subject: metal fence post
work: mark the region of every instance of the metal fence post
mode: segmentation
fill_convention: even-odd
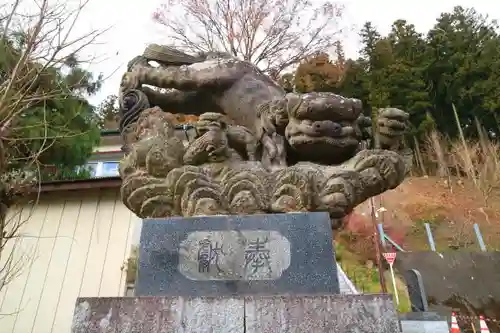
[[[486,246],[483,239],[481,232],[477,223],[473,223],[475,224],[473,225],[477,240],[478,240],[479,246],[481,250],[481,251],[486,252],[487,250]]]
[[[383,227],[384,226],[380,223],[376,226],[378,226],[379,234],[381,243],[383,247],[384,248],[385,248],[387,244],[386,242],[386,238],[385,233]]]
[[[429,223],[425,223],[426,235],[427,233],[428,240],[431,250],[432,251],[436,252],[436,248],[432,233]]]

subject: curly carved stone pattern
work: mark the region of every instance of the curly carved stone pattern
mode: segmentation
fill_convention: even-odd
[[[222,196],[227,199],[228,210],[233,214],[252,214],[265,213],[270,211],[269,203],[270,175],[259,163],[244,163],[234,167],[227,167],[222,174],[219,181],[222,186]]]
[[[138,120],[142,112],[150,108],[149,100],[142,90],[136,89],[132,89],[121,92],[119,97],[120,113],[120,118],[119,127],[122,138],[125,144],[122,148],[128,151],[132,143],[137,142],[138,138],[136,136],[136,129]]]
[[[123,179],[121,191],[123,201],[134,213],[143,218],[154,217],[231,214],[282,213],[304,211],[325,211],[330,213],[335,228],[341,227],[340,221],[356,206],[370,197],[379,194],[400,184],[406,172],[403,158],[395,152],[384,150],[363,150],[348,161],[338,166],[324,166],[306,162],[272,171],[267,170],[259,161],[243,161],[240,156],[229,154],[229,143],[224,139],[226,126],[213,115],[201,117],[204,130],[186,149],[176,137],[168,116],[157,107],[142,112],[136,127],[137,142],[132,145],[131,153],[121,162],[120,173]],[[205,120],[211,117],[211,121],[208,125]],[[187,161],[197,165],[185,165]]]

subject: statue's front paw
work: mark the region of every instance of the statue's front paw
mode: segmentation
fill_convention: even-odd
[[[403,136],[406,132],[407,128],[407,123],[409,119],[409,114],[402,110],[395,108],[387,108],[381,110],[379,114],[377,122],[379,131],[379,138],[381,147],[385,148],[385,147],[389,148],[395,145]]]
[[[322,188],[319,196],[322,207],[320,208],[327,210],[334,221],[340,221],[353,210],[358,203],[357,197],[359,196],[360,184],[361,186],[359,172],[343,170],[335,173],[328,178]]]
[[[389,189],[393,189],[402,183],[406,174],[406,167],[405,162],[402,156],[396,152],[385,150],[364,150],[356,156],[356,162],[353,166],[354,170],[361,173],[362,177],[367,189],[373,189],[368,192],[373,192],[377,195]]]

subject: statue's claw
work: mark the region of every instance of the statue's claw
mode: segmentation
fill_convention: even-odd
[[[360,177],[357,173],[350,171],[344,171],[331,176],[326,182],[320,194],[321,204],[329,211],[331,218],[340,218],[346,215],[352,209],[355,202],[355,193],[354,193],[356,184],[352,184]]]
[[[334,227],[339,228],[347,215],[353,211],[355,207],[362,203],[371,197],[378,195],[388,190],[396,187],[404,180],[405,172],[405,165],[403,157],[396,152],[384,150],[363,150],[352,159],[344,164],[340,167],[334,167],[327,171],[328,176],[320,194],[321,210],[327,210],[330,214]]]
[[[363,182],[368,189],[373,188],[375,193],[369,196],[377,195],[389,189],[393,189],[401,184],[404,179],[406,172],[406,167],[405,162],[402,156],[396,152],[385,150],[363,150],[354,157],[355,162],[352,166],[355,171],[360,172],[363,176]]]
[[[263,147],[262,158],[262,162],[265,167],[270,170],[278,169],[286,167],[286,161],[285,142],[284,138],[276,133],[273,133],[271,136],[265,135],[261,139]]]

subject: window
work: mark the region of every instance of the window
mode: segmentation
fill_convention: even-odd
[[[102,162],[102,166],[101,173],[99,176],[104,177],[111,177],[118,176],[119,174],[118,167],[119,169],[119,163],[117,162]]]
[[[85,165],[85,168],[89,170],[91,174],[91,177],[96,177],[98,167],[98,163],[96,162],[90,162]]]
[[[91,177],[114,177],[119,176],[119,162],[115,161],[107,161],[105,162],[90,162],[86,163],[84,167],[90,171],[91,175]]]

